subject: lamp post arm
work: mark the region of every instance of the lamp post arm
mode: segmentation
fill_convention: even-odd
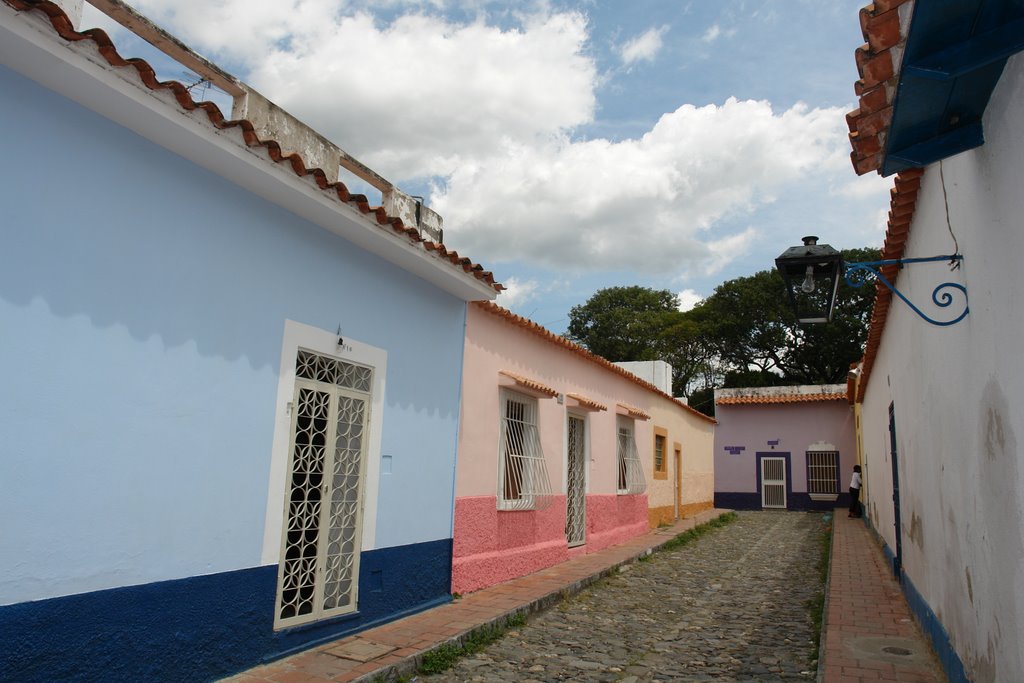
[[[845,263],[845,281],[852,287],[859,288],[865,284],[869,276],[873,276],[911,308],[916,314],[928,323],[938,326],[949,326],[960,322],[969,312],[966,287],[957,283],[947,282],[937,285],[932,293],[933,304],[940,308],[947,308],[954,302],[954,296],[948,289],[958,290],[964,297],[964,309],[956,318],[946,321],[936,320],[923,312],[881,274],[879,267],[893,265],[902,267],[906,264],[916,263],[946,261],[950,263],[953,269],[957,269],[964,257],[959,254],[917,258],[887,259],[877,261]]]

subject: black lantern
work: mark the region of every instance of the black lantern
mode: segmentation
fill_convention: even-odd
[[[830,322],[833,314],[840,275],[843,270],[842,254],[829,245],[818,245],[816,236],[803,237],[803,245],[789,248],[774,261],[784,281],[790,302],[799,323],[804,324]]]

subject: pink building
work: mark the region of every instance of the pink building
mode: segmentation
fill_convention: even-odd
[[[716,429],[714,454],[715,506],[734,509],[765,509],[828,510],[849,504],[848,488],[856,458],[854,414],[847,400],[846,384],[730,389],[715,390],[716,416],[719,423]]]
[[[695,482],[709,481],[714,420],[687,407],[635,375],[528,320],[488,302],[468,306],[455,504],[452,591],[464,593],[505,581],[626,540],[649,530],[651,521],[664,515],[649,514],[648,491],[653,478],[676,482],[676,501],[659,501],[659,508],[670,507],[674,515],[712,507],[710,485],[687,497],[685,473],[690,458]]]

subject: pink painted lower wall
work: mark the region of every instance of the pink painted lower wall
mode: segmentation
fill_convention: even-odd
[[[586,544],[569,550],[565,534],[566,500],[565,495],[556,495],[548,508],[538,511],[498,511],[496,496],[457,497],[455,506],[452,583],[453,592],[468,593],[552,566],[579,554],[591,552],[622,542],[648,531],[647,495],[587,495],[586,500]]]

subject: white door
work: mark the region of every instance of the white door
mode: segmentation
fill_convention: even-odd
[[[777,508],[786,509],[786,486],[785,457],[764,457],[761,461],[762,508]]]

